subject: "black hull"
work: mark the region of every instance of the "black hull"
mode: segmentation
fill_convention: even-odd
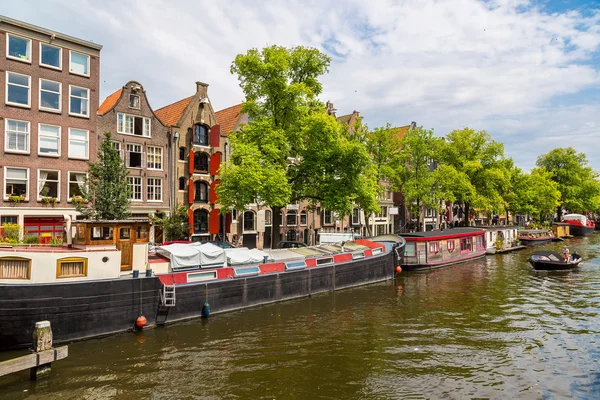
[[[160,306],[160,292],[162,285],[158,278],[122,279],[39,285],[0,285],[0,350],[31,346],[33,325],[38,321],[50,320],[55,344],[105,335],[134,329],[135,319],[140,315],[140,292],[141,296],[141,310],[150,325],[168,323],[200,316],[205,301],[209,302],[212,313],[216,313],[307,296],[314,294],[392,279],[397,261],[392,252],[381,255],[348,262],[296,271],[204,283],[194,283],[176,286],[176,304],[173,308]]]
[[[519,241],[524,244],[530,246],[545,244],[550,242],[554,240],[554,238],[550,238],[550,237],[546,239],[540,239],[534,240],[519,238]]]
[[[587,227],[576,225],[570,225],[570,234],[574,236],[587,236],[591,235],[595,231],[594,227]]]
[[[573,263],[557,262],[547,262],[535,261],[529,260],[530,263],[535,270],[548,270],[552,271],[563,270],[569,270],[577,267],[581,260]]]

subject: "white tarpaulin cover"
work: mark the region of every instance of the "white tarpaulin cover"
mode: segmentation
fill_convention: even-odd
[[[267,253],[257,249],[239,248],[227,248],[225,252],[229,266],[230,265],[255,264],[264,262],[265,255],[269,259],[267,260],[272,260],[272,257]]]
[[[566,214],[568,215],[564,215],[563,220],[566,221],[570,220],[572,221],[576,221],[580,222],[583,226],[586,226],[587,222],[587,217],[583,215],[579,214]]]
[[[169,258],[171,262],[171,268],[175,270],[178,269],[219,265],[224,265],[226,258],[223,249],[210,243],[202,244],[185,244],[176,243],[168,245],[158,247],[159,253]]]

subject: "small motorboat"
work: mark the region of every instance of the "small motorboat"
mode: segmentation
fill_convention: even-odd
[[[539,270],[565,270],[574,268],[578,266],[582,259],[580,255],[576,252],[570,257],[568,262],[565,262],[561,254],[553,251],[535,251],[528,260],[534,269]]]

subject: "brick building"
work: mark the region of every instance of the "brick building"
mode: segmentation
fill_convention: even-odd
[[[170,212],[172,185],[172,166],[173,152],[168,128],[164,126],[152,109],[147,99],[146,92],[141,84],[135,81],[130,81],[106,98],[98,109],[97,132],[101,134],[107,131],[111,132],[114,145],[120,152],[125,165],[129,172],[129,184],[132,192],[130,209],[132,214],[132,218],[147,219],[149,213],[157,211]],[[155,240],[151,231],[150,241]]]
[[[97,138],[95,111],[98,107],[99,81],[100,45],[9,18],[0,15],[0,123],[4,131],[0,141],[1,160],[0,172],[3,194],[0,204],[0,223],[18,223],[23,226],[25,236],[40,236],[44,241],[63,235],[63,222],[70,230],[70,222],[76,214],[72,201],[72,197],[80,195],[87,169],[87,162],[95,157]]]
[[[155,113],[167,128],[173,140],[174,151],[176,155],[173,161],[173,197],[174,203],[188,205],[188,211],[191,239],[197,241],[214,239],[224,236],[227,230],[227,217],[220,214],[217,195],[215,189],[219,182],[216,176],[222,160],[227,152],[227,137],[221,134],[221,130],[208,96],[208,84],[196,81],[196,93],[191,96],[156,110]]]

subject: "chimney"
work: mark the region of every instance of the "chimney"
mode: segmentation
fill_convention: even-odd
[[[412,121],[410,125],[410,129],[416,129],[417,126],[415,121]]]
[[[355,110],[353,112],[353,116],[354,114],[357,118],[358,117],[360,116],[360,112]]]
[[[207,97],[208,84],[198,81],[196,83],[196,90],[200,95],[200,97]]]

